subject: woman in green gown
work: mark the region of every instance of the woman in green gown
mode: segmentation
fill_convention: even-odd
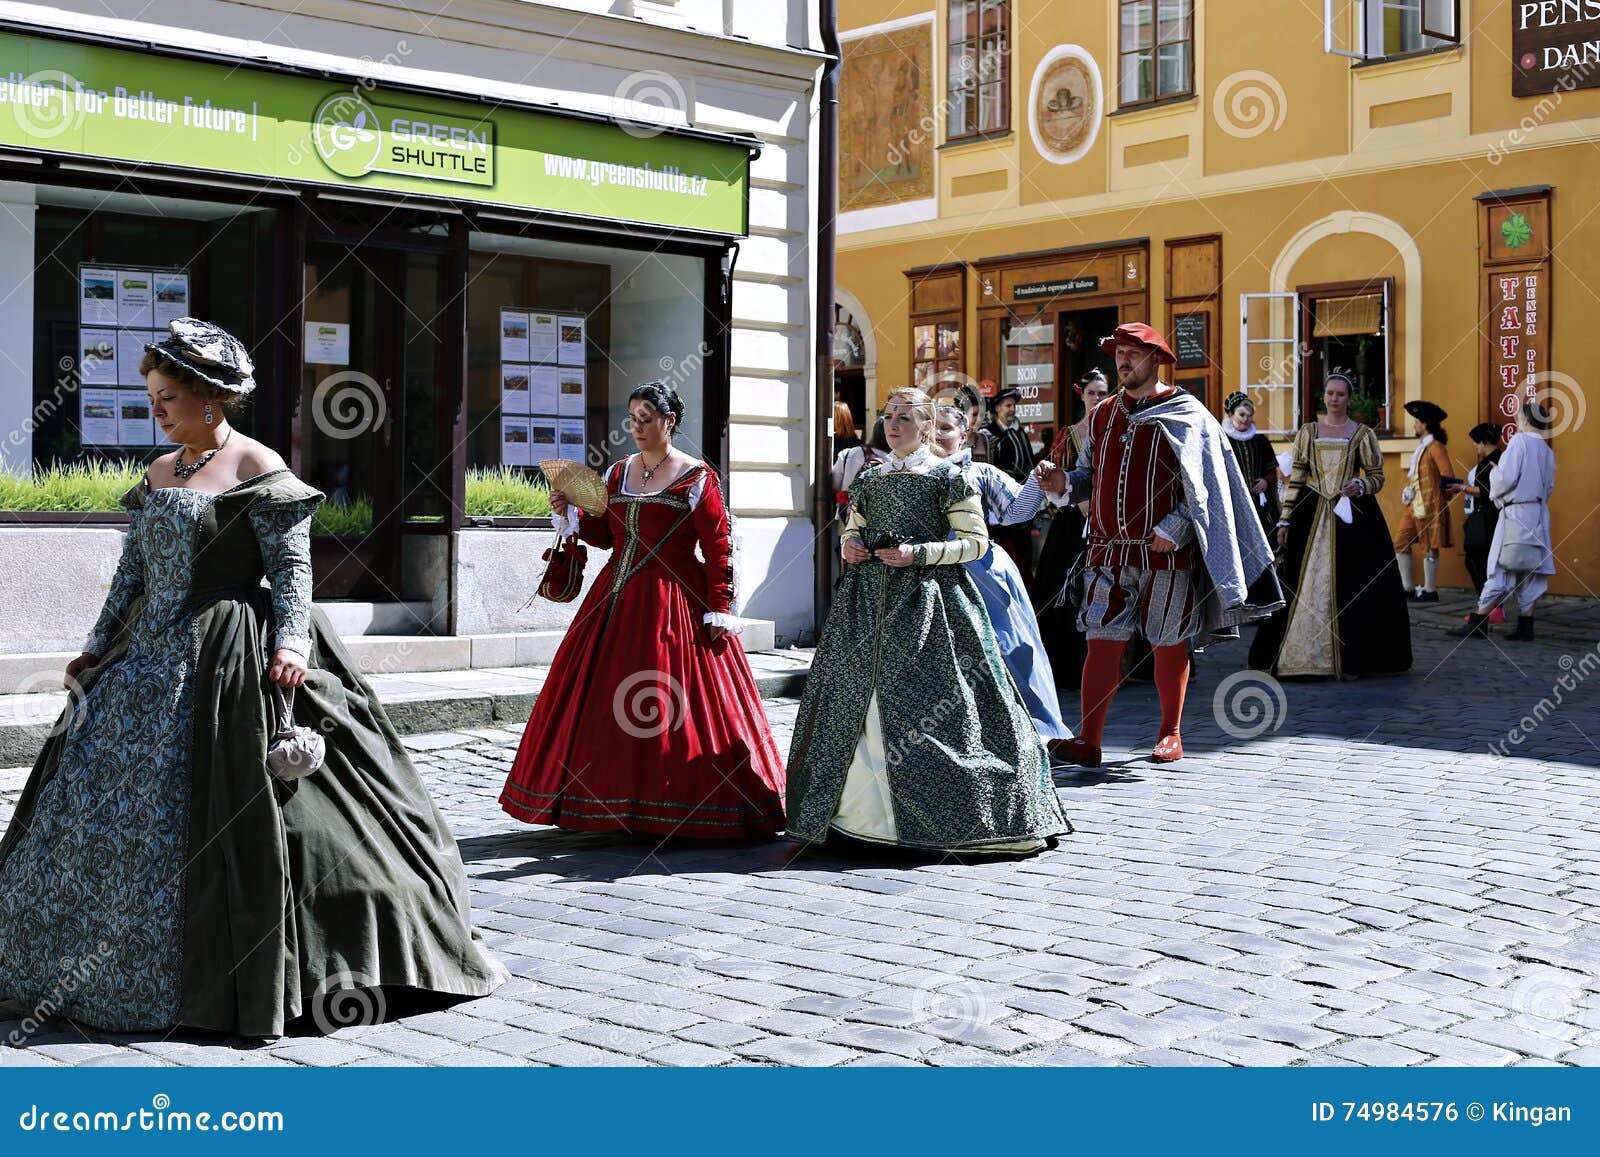
[[[249,357],[234,338],[206,322],[176,320],[166,341],[147,347],[144,369],[156,419],[179,451],[159,458],[121,501],[132,517],[107,601],[82,654],[67,669],[73,700],[43,746],[0,847],[0,999],[110,1031],[156,1031],[181,1026],[269,1038],[324,999],[331,1008],[379,1008],[377,998],[333,995],[391,985],[467,997],[487,995],[507,977],[472,931],[465,871],[453,838],[368,683],[310,596],[309,523],[323,495],[294,476],[272,450],[230,429],[224,414],[254,387]],[[315,727],[326,741],[325,766],[291,785],[274,779],[264,762],[275,715],[268,680],[292,691],[295,723]]]
[[[863,841],[920,849],[1013,854],[1035,852],[1071,829],[1056,795],[1047,752],[1007,667],[981,597],[965,564],[990,550],[980,492],[962,469],[931,454],[934,404],[920,389],[892,391],[884,416],[892,459],[861,473],[850,489],[850,509],[841,552],[847,566],[816,653],[797,721],[788,770],[788,834],[798,839],[820,843],[832,832]]]

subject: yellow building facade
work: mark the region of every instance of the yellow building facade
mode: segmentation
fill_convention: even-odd
[[[1398,525],[1401,487],[1415,442],[1404,403],[1424,398],[1444,407],[1457,476],[1477,461],[1467,430],[1486,420],[1510,428],[1518,400],[1533,391],[1555,406],[1558,477],[1552,512],[1560,594],[1600,591],[1600,412],[1588,418],[1586,390],[1600,375],[1593,335],[1600,309],[1600,5],[1586,0],[1334,0],[1329,4],[1265,4],[1258,0],[855,0],[843,5],[838,285],[839,393],[866,422],[896,385],[1023,389],[1023,417],[1039,447],[1079,414],[1071,383],[1102,360],[1095,344],[1119,322],[1144,319],[1164,332],[1180,357],[1168,378],[1202,396],[1216,413],[1234,389],[1251,394],[1260,427],[1284,450],[1298,425],[1315,417],[1324,375],[1334,368],[1355,373],[1357,416],[1378,428],[1386,457],[1385,516]],[[1440,585],[1465,587],[1459,498],[1453,505],[1456,546],[1443,552]]]

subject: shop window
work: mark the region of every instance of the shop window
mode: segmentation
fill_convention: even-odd
[[[1136,107],[1193,95],[1193,0],[1119,0],[1119,103],[1122,108]]]
[[[1355,48],[1351,49],[1340,47],[1338,7],[1329,0],[1325,6],[1325,51],[1362,60],[1376,60],[1430,50],[1460,43],[1460,0],[1357,0]]]
[[[912,326],[912,384],[933,394],[953,381],[960,385],[962,357],[962,324],[959,315],[943,319],[915,320]]]
[[[705,261],[697,256],[576,244],[519,236],[473,233],[468,278],[466,462],[472,468],[510,467],[531,472],[541,459],[570,458],[600,469],[635,450],[627,422],[629,392],[646,381],[664,380],[683,397],[687,409],[674,444],[696,457],[715,459],[718,449],[706,446]]]
[[[1384,435],[1392,432],[1392,335],[1391,324],[1392,278],[1373,282],[1301,291],[1305,357],[1303,411],[1308,419],[1320,411],[1321,390],[1326,375],[1336,370],[1351,374],[1354,381],[1350,410],[1353,417]]]
[[[123,468],[136,476],[147,462],[173,448],[151,416],[145,379],[137,372],[145,343],[165,338],[168,320],[188,314],[211,320],[238,336],[253,351],[260,388],[232,422],[242,432],[272,441],[281,431],[263,429],[281,398],[271,336],[275,317],[261,286],[271,286],[276,214],[270,208],[40,185],[35,190],[33,253],[13,255],[33,264],[32,300],[11,303],[10,308],[32,310],[33,365],[0,359],[0,389],[7,413],[26,412],[26,427],[0,453],[3,468],[41,483],[65,469],[96,465]],[[116,510],[105,494],[88,494],[65,497],[78,510]],[[60,509],[32,494],[18,499],[22,509]],[[50,485],[72,489],[72,480],[55,479]]]
[[[948,119],[947,138],[951,141],[1009,132],[1010,126],[1010,0],[950,0],[948,30],[947,109]]]

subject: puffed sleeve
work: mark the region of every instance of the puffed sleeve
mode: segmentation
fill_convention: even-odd
[[[1314,450],[1315,422],[1302,426],[1296,433],[1292,450],[1292,467],[1287,483],[1287,491],[1280,508],[1279,526],[1289,523],[1291,513],[1303,495],[1311,457]]]
[[[304,661],[309,659],[312,599],[312,573],[310,547],[312,517],[323,496],[318,495],[282,501],[259,502],[251,506],[248,515],[258,543],[265,573],[271,585],[271,599],[275,622],[275,649],[294,651]]]
[[[132,519],[123,540],[120,556],[103,607],[83,646],[85,652],[102,657],[118,631],[125,623],[132,607],[145,591],[144,562],[139,530],[142,506],[132,508]]]
[[[1383,487],[1385,479],[1382,451],[1377,434],[1369,427],[1364,427],[1358,435],[1357,451],[1361,473],[1361,480],[1367,495],[1377,494]]]
[[[1037,515],[1047,496],[1040,486],[1037,476],[1030,474],[1026,482],[1019,489],[1012,484],[1008,503],[999,511],[995,521],[1001,525],[1011,525],[1029,522]],[[1006,476],[1007,483],[1012,481]]]
[[[916,544],[913,549],[915,562],[919,565],[958,565],[981,558],[990,547],[981,493],[964,472],[957,472],[947,493],[946,518],[955,538],[949,541]]]
[[[729,519],[717,476],[706,467],[691,496],[693,525],[706,567],[706,591],[707,603],[703,619],[706,624],[737,630],[739,625],[733,611],[736,595]]]

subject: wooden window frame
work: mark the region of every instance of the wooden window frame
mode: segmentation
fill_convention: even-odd
[[[1195,0],[1178,0],[1187,4],[1187,21],[1188,35],[1180,40],[1161,41],[1160,8],[1162,0],[1117,0],[1115,17],[1117,30],[1118,48],[1116,64],[1118,111],[1142,109],[1193,99],[1195,95]],[[1153,12],[1152,39],[1147,49],[1127,49],[1124,40],[1123,12],[1130,4],[1149,3]],[[1185,85],[1181,90],[1169,93],[1160,93],[1160,47],[1180,43],[1188,45]],[[1148,51],[1152,56],[1154,93],[1148,97],[1130,99],[1124,83],[1125,71],[1123,66],[1126,58]]]
[[[933,381],[919,384],[917,370],[920,365],[934,365],[933,377],[937,378],[939,363],[953,361],[960,386],[971,381],[967,373],[968,351],[966,319],[967,295],[967,267],[962,261],[904,271],[908,281],[908,376],[905,385],[926,389],[936,396],[941,389],[953,388],[952,384]],[[953,298],[948,297],[935,305],[918,309],[917,304],[922,286],[928,282],[956,287]],[[940,325],[955,325],[957,346],[954,356],[940,356],[937,345],[937,332]],[[916,329],[928,325],[935,326],[935,345],[932,357],[919,357],[916,344]]]
[[[1392,276],[1359,281],[1350,281],[1294,287],[1300,300],[1299,321],[1299,342],[1303,355],[1299,385],[1299,406],[1306,422],[1317,414],[1315,399],[1325,379],[1328,368],[1322,364],[1312,336],[1315,326],[1315,302],[1324,299],[1379,294],[1383,299],[1383,326],[1385,377],[1382,421],[1373,422],[1373,428],[1380,438],[1396,438],[1396,393],[1394,347],[1395,303],[1395,280]]]
[[[945,25],[945,76],[946,144],[963,144],[1006,137],[1012,132],[1011,68],[1011,41],[1012,17],[1010,0],[993,0],[1003,23],[998,33],[985,33],[981,27],[985,0],[949,0]],[[975,68],[971,85],[959,84],[949,71],[949,60],[964,47],[980,62],[985,39],[998,39],[1000,46],[1000,76],[993,81],[985,81]],[[949,13],[959,5],[975,9],[978,27],[975,37],[949,40]],[[1000,108],[1001,124],[988,128],[983,128],[983,90],[991,85],[997,85],[1001,93]],[[955,99],[958,92],[968,95],[972,112],[972,128],[957,132],[953,123]]]
[[[925,390],[931,395],[936,395],[941,389],[948,388],[937,381],[939,363],[953,361],[957,363],[956,372],[962,374],[965,383],[966,344],[965,337],[964,311],[949,310],[910,316],[910,378],[908,384]],[[956,327],[957,349],[954,356],[939,356],[937,348],[938,327],[952,324]],[[929,325],[935,326],[935,348],[933,357],[918,357],[916,345],[916,330],[920,327]],[[932,380],[925,384],[918,381],[918,367],[922,365],[933,365]]]

